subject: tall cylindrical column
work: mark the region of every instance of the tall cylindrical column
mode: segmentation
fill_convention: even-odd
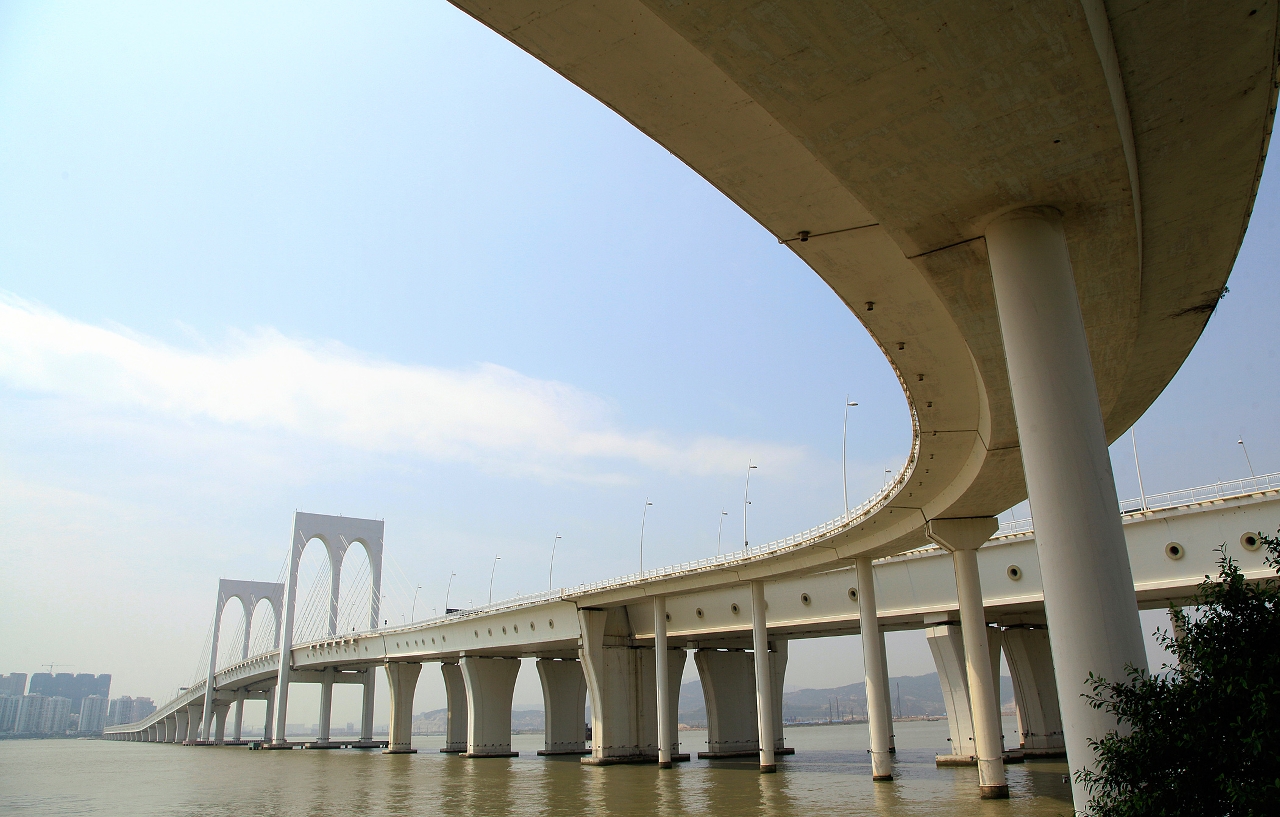
[[[751,586],[752,608],[753,659],[755,680],[760,754],[760,769],[762,773],[773,773],[776,769],[772,682],[772,676],[769,655],[764,586],[763,581],[752,581]]]
[[[364,673],[361,728],[360,739],[361,743],[370,743],[373,738],[373,731],[376,673],[373,668],[368,668]]]
[[[888,707],[887,678],[887,663],[882,632],[878,621],[872,561],[870,557],[856,558],[856,570],[861,636],[863,652],[865,687],[867,695],[873,781],[893,781],[891,745],[892,722]]]
[[[655,675],[657,691],[657,724],[659,751],[658,760],[659,768],[672,768],[671,739],[672,725],[669,717],[668,682],[666,596],[657,596],[654,601],[655,655]]]
[[[332,696],[334,681],[334,669],[330,667],[323,671],[324,675],[321,684],[320,706],[318,728],[317,744],[326,745],[330,743],[332,704]]]
[[[1050,640],[1071,770],[1097,767],[1089,742],[1118,727],[1114,715],[1092,708],[1083,697],[1090,672],[1113,681],[1123,679],[1129,666],[1146,669],[1146,657],[1103,421],[1061,215],[1049,208],[1027,208],[1003,216],[987,228],[986,240],[1008,369],[1025,476],[1033,513]],[[1077,808],[1088,802],[1087,792],[1081,783],[1072,782]]]
[[[980,795],[987,800],[1008,798],[1008,789],[1003,761],[1003,748],[999,710],[997,706],[998,696],[991,673],[991,660],[975,549],[961,549],[952,552],[955,571],[971,711],[973,715],[975,747],[979,773]]]

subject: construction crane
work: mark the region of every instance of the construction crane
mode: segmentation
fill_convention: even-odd
[[[54,663],[47,663],[39,665],[39,666],[48,668],[50,674],[54,674],[54,667],[74,667],[75,665],[62,664]]]

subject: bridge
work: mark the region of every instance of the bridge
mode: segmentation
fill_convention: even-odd
[[[708,712],[708,737],[700,758],[755,756],[761,747],[760,709],[772,725],[774,754],[787,754],[780,709],[789,640],[852,634],[878,638],[882,657],[884,631],[925,629],[943,688],[953,749],[939,765],[976,763],[975,688],[970,682],[953,554],[935,544],[870,562],[871,582],[859,577],[860,564],[760,581],[721,582],[720,571],[748,566],[762,556],[797,546],[791,539],[706,560],[508,600],[396,627],[377,627],[380,581],[373,582],[371,627],[350,633],[336,631],[339,582],[336,573],[317,613],[333,622],[329,637],[281,648],[288,599],[297,599],[297,559],[309,541],[319,542],[339,567],[344,549],[378,539],[370,551],[381,562],[381,521],[296,513],[288,583],[219,581],[214,622],[230,601],[244,604],[246,622],[241,659],[219,668],[216,625],[205,679],[183,691],[141,722],[107,728],[108,738],[201,745],[246,745],[241,733],[244,701],[266,700],[263,748],[383,748],[390,753],[409,753],[414,692],[423,663],[439,663],[448,696],[446,750],[470,757],[511,756],[511,702],[521,658],[535,658],[544,694],[545,755],[578,754],[590,765],[659,760],[659,722],[675,723],[679,686],[692,651]],[[1280,473],[1132,500],[1123,520],[1137,606],[1147,609],[1185,604],[1224,554],[1239,562],[1250,580],[1275,574],[1264,565],[1259,533],[1280,528]],[[1032,519],[1006,523],[975,552],[990,671],[997,678],[1002,652],[1013,676],[1020,749],[1002,753],[1002,760],[1065,755],[1062,714],[1051,653],[1042,577]],[[307,743],[290,743],[282,732],[290,683],[318,683],[322,690],[318,738]],[[345,741],[331,741],[329,724],[334,683],[359,684],[365,696],[360,736]],[[386,669],[392,706],[389,740],[374,740],[373,692],[377,667]],[[250,657],[247,633],[259,599],[273,618],[275,646]],[[755,680],[756,612],[762,608],[771,696],[762,708]],[[881,682],[873,687],[888,696],[887,660],[867,669]],[[689,758],[672,727],[668,746],[671,762]],[[868,595],[876,598],[876,624],[862,619]],[[704,580],[667,594],[658,582]],[[592,737],[589,749],[583,711],[591,697]],[[228,714],[234,705],[233,734],[226,735]],[[754,589],[762,584],[763,606]]]
[[[641,0],[455,0],[456,5],[628,120],[734,201],[820,276],[876,340],[902,383],[913,431],[911,454],[891,486],[836,521],[738,558],[606,582],[548,606],[547,623],[519,632],[563,647],[577,637],[593,705],[593,762],[650,756],[636,731],[645,721],[617,678],[677,673],[663,606],[680,623],[685,596],[747,587],[738,610],[755,654],[769,650],[768,588],[841,570],[868,577],[878,560],[935,546],[933,560],[952,563],[982,797],[1007,796],[992,673],[984,586],[994,580],[983,557],[998,514],[1028,497],[1035,511],[1036,569],[1068,759],[1075,770],[1094,764],[1088,741],[1116,724],[1079,697],[1090,672],[1114,678],[1146,663],[1135,588],[1143,587],[1117,499],[1107,448],[1152,404],[1185,360],[1221,296],[1248,222],[1270,137],[1276,101],[1277,8],[1275,2],[1036,0],[1004,6],[945,0],[918,7],[878,1],[768,4],[723,0],[670,4]],[[343,638],[301,653],[290,643],[292,606],[286,598],[277,691],[284,698],[295,659],[301,673],[323,658],[384,656],[397,702],[421,664],[398,660],[434,637],[469,650],[502,646],[477,625],[448,622],[437,636]],[[892,739],[875,582],[855,586],[867,673],[873,777],[892,779]],[[761,771],[773,770],[778,733],[768,713],[777,683],[765,661],[753,668]],[[458,671],[467,690],[507,685],[505,663],[463,654]],[[634,599],[643,596],[656,609],[652,663],[631,646]],[[656,723],[658,763],[674,762],[672,725],[664,715]],[[656,685],[655,712],[674,706],[664,685]],[[504,744],[483,738],[472,755]],[[279,705],[274,744],[283,742]],[[408,744],[393,732],[390,752]]]

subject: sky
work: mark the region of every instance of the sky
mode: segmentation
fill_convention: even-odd
[[[610,577],[637,569],[643,509],[645,565],[674,564],[742,544],[744,473],[753,462],[748,540],[777,540],[840,514],[841,415],[846,394],[861,404],[849,416],[848,468],[851,503],[872,495],[905,460],[911,435],[905,402],[890,368],[863,329],[814,272],[675,157],[529,56],[443,2],[336,4],[7,3],[0,6],[0,613],[0,671],[112,672],[114,693],[166,698],[200,671],[219,578],[277,579],[294,510],[386,519],[386,616],[415,617],[493,598]],[[1182,370],[1135,428],[1148,494],[1249,475],[1242,439],[1257,474],[1279,469],[1275,332],[1280,182],[1267,173],[1227,294]],[[862,680],[857,638],[793,644],[787,686],[834,687]],[[889,636],[892,675],[933,672],[922,632]],[[1111,447],[1119,494],[1139,493],[1128,436]],[[438,673],[424,672],[415,709],[444,705]],[[292,693],[290,721],[314,722],[311,684]],[[516,707],[541,705],[536,673],[524,668]],[[356,704],[338,690],[334,722],[355,718]],[[344,569],[344,592],[368,574],[357,562]],[[222,620],[224,647],[243,617],[233,609]],[[317,553],[304,557],[304,586],[318,580]]]

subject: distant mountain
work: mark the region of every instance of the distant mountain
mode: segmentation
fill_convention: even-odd
[[[416,715],[413,720],[413,734],[422,735],[444,735],[446,730],[447,716],[447,709],[440,709],[427,712],[422,712]],[[541,733],[544,729],[544,712],[540,709],[512,710],[512,728],[513,732]]]
[[[858,683],[829,689],[802,689],[783,692],[783,718],[789,722],[809,722],[852,717],[863,720],[867,716],[865,683]],[[933,674],[890,678],[894,717],[933,716],[946,716],[946,711],[938,675]],[[706,710],[700,681],[694,680],[680,686],[679,722],[692,727],[706,727]],[[445,708],[417,714],[413,722],[413,734],[445,734],[447,712]],[[525,709],[512,711],[512,727],[514,732],[541,732],[544,727],[544,715],[542,709]],[[1009,706],[1013,701],[1012,680],[1005,675],[1001,680],[1002,705]]]
[[[865,718],[867,714],[865,683],[858,683],[826,689],[803,689],[783,692],[783,716],[786,721],[815,721],[848,717]],[[946,716],[946,711],[938,675],[932,673],[920,676],[903,676],[889,679],[894,717],[931,716]],[[705,704],[700,681],[695,680],[682,685],[680,699],[680,722],[690,726],[706,726]],[[1002,704],[1011,704],[1013,700],[1012,682],[1007,675],[1001,678]]]

